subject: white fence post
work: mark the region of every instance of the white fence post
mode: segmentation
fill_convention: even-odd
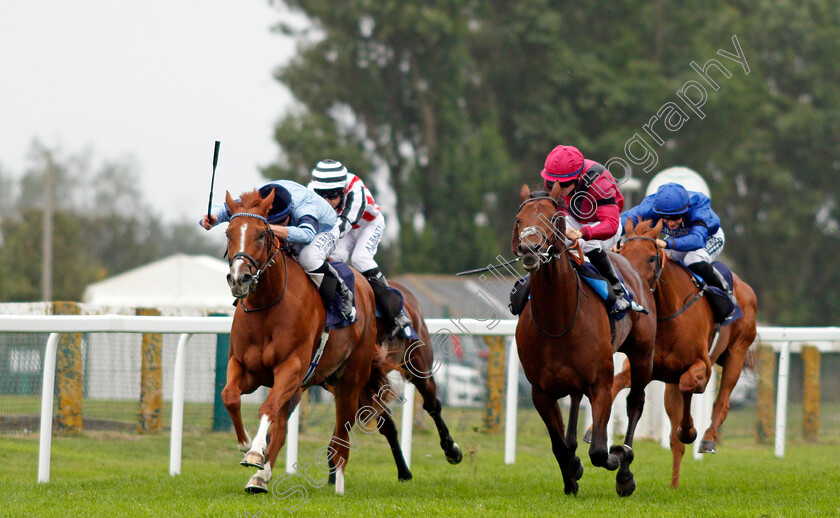
[[[403,410],[401,427],[400,442],[406,466],[410,469],[411,463],[413,427],[413,420],[415,401],[415,386],[407,381],[404,384],[404,392],[403,397],[405,400],[403,404]]]
[[[298,458],[298,450],[300,419],[300,401],[289,417],[287,422],[286,453],[286,473],[296,473],[296,465]],[[305,392],[302,397],[306,397]]]
[[[784,457],[785,449],[785,435],[787,412],[788,377],[789,373],[790,342],[781,342],[777,391],[776,419],[775,428],[775,456],[779,458]]]
[[[510,341],[507,362],[507,380],[506,403],[505,426],[505,464],[515,464],[516,437],[516,430],[518,407],[518,388],[519,368],[520,364],[516,342],[513,337]]]
[[[54,387],[57,346],[60,335],[56,333],[50,333],[46,346],[42,386],[39,457],[38,482],[42,483],[49,482],[50,473],[51,439],[54,396]]]
[[[181,334],[177,348],[174,370],[172,410],[170,450],[170,475],[173,476],[180,474],[181,464],[183,421],[184,393],[186,370],[186,346],[191,334]]]

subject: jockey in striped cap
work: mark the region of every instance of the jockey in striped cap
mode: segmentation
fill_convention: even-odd
[[[367,278],[372,288],[385,321],[390,322],[388,334],[391,339],[401,332],[410,335],[410,319],[401,307],[397,296],[389,291],[387,282],[374,258],[385,229],[385,220],[371,193],[359,177],[349,172],[341,162],[326,159],[319,162],[312,171],[309,187],[322,197],[334,208],[338,215],[338,221],[333,230],[337,243],[332,259],[346,262],[350,259],[354,267]]]

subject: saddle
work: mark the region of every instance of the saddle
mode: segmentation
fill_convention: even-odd
[[[619,312],[615,311],[616,297],[608,280],[600,274],[594,266],[587,262],[581,265],[571,260],[572,265],[580,277],[590,285],[603,301],[612,321],[619,321],[627,314],[627,310]],[[510,295],[509,309],[513,315],[519,315],[530,298],[530,277],[527,276],[516,281]],[[634,300],[634,295],[625,285],[623,279],[620,278],[628,300]]]
[[[727,293],[717,287],[708,285],[701,277],[691,270],[680,261],[676,262],[691,276],[697,286],[701,288],[712,310],[714,322],[721,326],[726,326],[736,321],[743,316],[743,312],[737,304],[733,302]],[[719,261],[714,261],[711,265],[723,275],[729,286],[734,288],[733,275],[730,269],[723,263]]]

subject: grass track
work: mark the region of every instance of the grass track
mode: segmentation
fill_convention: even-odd
[[[578,451],[586,467],[577,497],[567,497],[545,432],[534,424],[532,409],[518,437],[516,465],[503,465],[503,435],[489,435],[470,425],[472,416],[448,408],[453,434],[466,454],[461,465],[451,466],[444,460],[430,422],[424,430],[416,430],[412,458],[413,481],[399,484],[388,447],[381,435],[356,432],[360,449],[352,453],[347,472],[347,494],[338,498],[328,485],[317,490],[295,475],[274,488],[279,496],[298,483],[306,488],[307,498],[302,507],[291,515],[287,510],[299,497],[281,499],[271,495],[246,495],[242,489],[254,470],[241,467],[233,433],[191,433],[185,437],[182,475],[173,478],[168,475],[169,437],[167,433],[148,436],[111,432],[87,432],[74,436],[54,437],[50,484],[37,484],[38,436],[0,436],[0,516],[247,516],[352,516],[424,517],[441,516],[549,516],[738,517],[791,517],[840,516],[840,442],[831,437],[814,446],[791,440],[784,459],[774,458],[772,445],[757,446],[752,439],[736,437],[719,443],[719,454],[695,461],[688,456],[683,464],[681,489],[669,488],[671,454],[651,441],[637,441],[633,468],[638,486],[633,496],[622,499],[615,494],[614,473],[591,467],[583,443]],[[326,419],[302,433],[299,461],[314,463],[316,451],[326,444],[330,434]],[[273,483],[283,476],[283,450]]]

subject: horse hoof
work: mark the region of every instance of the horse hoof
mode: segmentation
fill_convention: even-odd
[[[716,454],[716,446],[715,441],[707,440],[702,440],[699,446],[699,453],[705,453]]]
[[[570,464],[570,470],[572,478],[576,481],[581,479],[584,472],[584,467],[579,457],[575,456],[572,460]]]
[[[240,463],[242,466],[249,467],[254,467],[260,469],[264,469],[265,458],[264,454],[254,451],[249,451]]]
[[[589,444],[592,442],[592,429],[588,428],[585,433],[583,438],[583,442]]]
[[[621,476],[617,477],[616,482],[616,490],[618,495],[622,497],[626,497],[632,495],[636,487],[636,483],[634,478],[632,474],[630,474],[629,479],[623,481],[619,479],[623,478]]]
[[[454,465],[458,464],[462,461],[463,455],[461,450],[457,443],[453,443],[452,447],[447,451],[445,453],[446,458],[449,463]]]
[[[610,454],[618,456],[620,462],[628,465],[632,463],[634,459],[634,453],[631,447],[625,444],[623,445],[613,445],[610,449]]]
[[[249,481],[245,488],[246,493],[254,494],[267,493],[267,483],[256,475],[254,475]]]
[[[680,441],[685,444],[691,444],[696,440],[697,436],[697,430],[693,427],[686,431],[681,427],[678,427],[677,432],[677,436]]]
[[[567,485],[564,487],[564,491],[566,495],[572,495],[576,496],[578,492],[579,487],[576,481],[572,481],[572,483]]]
[[[399,482],[404,482],[409,481],[413,479],[413,475],[410,471],[406,471],[408,472],[402,474],[398,474],[398,478]]]
[[[609,454],[607,458],[604,468],[609,471],[613,471],[619,468],[620,464],[619,457],[613,454]]]

